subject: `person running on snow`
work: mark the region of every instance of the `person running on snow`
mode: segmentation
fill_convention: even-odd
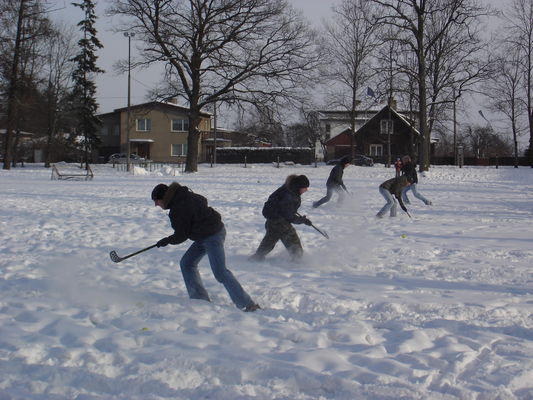
[[[338,201],[339,206],[343,202],[344,198],[344,192],[348,192],[343,182],[343,173],[345,168],[349,166],[351,162],[351,158],[348,156],[343,156],[339,161],[332,169],[326,183],[327,192],[325,196],[321,199],[313,203],[313,207],[316,208],[330,200],[335,191],[339,196]]]
[[[157,247],[163,247],[169,244],[176,245],[191,239],[193,242],[180,260],[180,266],[188,294],[191,299],[198,299],[210,301],[209,295],[203,285],[198,269],[198,264],[202,257],[207,253],[213,274],[218,282],[223,284],[231,299],[238,308],[246,312],[255,311],[260,308],[245,291],[230,270],[226,269],[225,260],[224,243],[226,231],[219,213],[209,206],[206,198],[193,192],[186,187],[174,181],[170,186],[159,184],[153,188],[151,197],[155,204],[165,210],[170,210],[168,216],[175,233],[158,241]]]
[[[402,190],[407,186],[411,184],[407,176],[403,175],[396,178],[392,178],[382,183],[379,187],[379,191],[387,202],[382,208],[376,215],[376,217],[381,218],[390,210],[390,217],[396,217],[397,213],[397,207],[396,203],[395,198],[398,199],[401,208],[406,212],[408,212],[401,198]]]
[[[394,176],[399,177],[401,174],[402,167],[403,165],[402,160],[399,159],[401,158],[397,158],[396,162],[394,163],[395,171],[396,171],[396,175]]]
[[[408,186],[403,189],[402,194],[402,199],[405,204],[410,204],[410,201],[407,195],[407,191],[411,190],[414,196],[422,201],[427,205],[432,205],[432,202],[424,197],[423,195],[418,192],[417,187],[418,180],[415,163],[412,162],[411,157],[407,155],[402,157],[403,165],[402,170],[402,174],[408,177],[412,183]]]
[[[311,225],[311,221],[306,216],[300,216],[297,212],[301,204],[301,195],[307,191],[310,184],[308,178],[304,175],[289,175],[284,184],[271,194],[265,203],[262,212],[263,215],[266,219],[265,225],[266,233],[255,253],[249,259],[255,261],[262,261],[269,252],[272,251],[278,241],[281,240],[283,244],[289,252],[293,261],[299,260],[303,254],[303,250],[301,242],[295,229],[291,224],[302,224]]]

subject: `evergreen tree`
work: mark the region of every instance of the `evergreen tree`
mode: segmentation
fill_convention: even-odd
[[[96,36],[97,31],[94,26],[96,20],[95,9],[95,3],[91,0],[84,0],[79,3],[72,3],[73,5],[82,9],[86,17],[77,24],[82,32],[82,37],[78,42],[80,53],[72,59],[77,65],[73,73],[74,88],[73,89],[73,107],[78,119],[77,128],[78,135],[81,133],[84,139],[84,161],[88,169],[89,154],[100,142],[97,133],[101,123],[96,114],[98,109],[98,105],[95,98],[96,88],[94,80],[95,74],[105,72],[96,65],[97,58],[96,51],[103,46]]]

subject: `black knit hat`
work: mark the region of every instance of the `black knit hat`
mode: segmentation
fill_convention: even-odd
[[[310,183],[308,179],[305,175],[299,175],[295,177],[294,177],[291,183],[294,188],[298,189],[302,188],[306,188],[310,186]]]
[[[166,193],[168,189],[168,186],[162,183],[155,186],[151,194],[152,201],[164,199],[163,198]]]

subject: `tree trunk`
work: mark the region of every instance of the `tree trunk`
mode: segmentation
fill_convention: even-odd
[[[25,4],[25,0],[20,0],[19,12],[18,13],[17,27],[14,51],[7,98],[7,122],[4,147],[4,160],[3,169],[9,170],[13,155],[13,150],[12,146],[13,142],[13,130],[17,116],[17,102],[16,100],[18,88],[18,68],[21,42],[22,24]]]

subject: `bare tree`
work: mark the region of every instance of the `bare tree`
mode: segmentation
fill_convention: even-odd
[[[463,133],[463,137],[466,143],[468,152],[474,157],[479,159],[480,158],[510,156],[512,153],[512,146],[489,126],[483,126],[485,127],[467,125]]]
[[[529,131],[529,154],[531,167],[533,168],[533,73],[533,0],[513,0],[511,8],[506,14],[507,25],[505,30],[508,34],[507,41],[514,44],[520,51],[522,59],[522,69],[525,78],[523,84],[527,107],[527,111]]]
[[[524,74],[523,76],[522,52],[513,45],[503,43],[501,53],[497,60],[492,77],[487,82],[484,89],[491,110],[503,114],[510,124],[513,138],[514,158],[514,166],[518,169],[518,137],[522,131],[520,124],[521,117],[525,115],[527,111],[527,104],[519,97],[523,88]]]
[[[416,75],[418,90],[418,101],[420,130],[422,137],[420,160],[420,171],[429,170],[430,164],[430,142],[431,134],[428,117],[429,91],[428,85],[430,53],[440,44],[443,37],[459,28],[468,29],[471,25],[476,23],[478,18],[490,10],[486,7],[480,6],[476,0],[370,0],[382,8],[382,12],[374,17],[376,22],[393,25],[400,30],[401,39],[406,48],[416,56]]]
[[[215,102],[249,102],[257,104],[266,104],[295,95],[301,86],[301,79],[314,69],[315,61],[313,54],[314,39],[302,16],[289,7],[285,0],[189,0],[179,1],[157,0],[114,0],[108,11],[112,15],[127,17],[127,21],[120,29],[134,32],[144,45],[142,63],[148,65],[157,62],[166,62],[169,94],[185,99],[190,110],[189,119],[188,151],[186,165],[186,172],[197,171],[200,112],[209,104]]]
[[[314,110],[310,111],[302,107],[300,110],[300,121],[289,125],[286,129],[287,144],[291,146],[305,146],[313,148],[319,145],[325,154],[325,143],[327,139],[327,135],[325,131],[321,126],[318,112]]]
[[[20,131],[20,123],[22,114],[20,110],[23,103],[22,99],[24,88],[34,86],[31,80],[36,70],[34,63],[36,42],[47,36],[49,23],[44,10],[45,3],[41,1],[30,0],[8,1],[3,0],[0,5],[2,23],[0,29],[2,39],[2,50],[4,62],[2,66],[4,73],[6,89],[6,131],[4,141],[4,156],[3,169],[10,169],[14,156],[15,131]],[[12,21],[16,21],[16,25],[13,25]]]
[[[52,160],[53,146],[61,123],[61,119],[65,112],[66,104],[74,66],[72,59],[74,56],[74,32],[70,29],[63,26],[57,26],[53,30],[47,45],[46,52],[46,60],[44,68],[44,72],[47,76],[44,92],[46,101],[46,128],[45,167],[49,167]]]
[[[355,125],[356,109],[360,101],[358,94],[361,88],[364,87],[371,73],[370,68],[370,62],[372,53],[379,43],[376,35],[377,25],[373,23],[372,18],[376,8],[373,4],[365,0],[342,0],[339,6],[333,6],[333,22],[325,25],[324,53],[326,58],[326,72],[328,79],[339,85],[333,87],[340,92],[335,95],[335,103],[348,111],[350,115],[351,139],[351,146],[352,156],[355,157]]]

